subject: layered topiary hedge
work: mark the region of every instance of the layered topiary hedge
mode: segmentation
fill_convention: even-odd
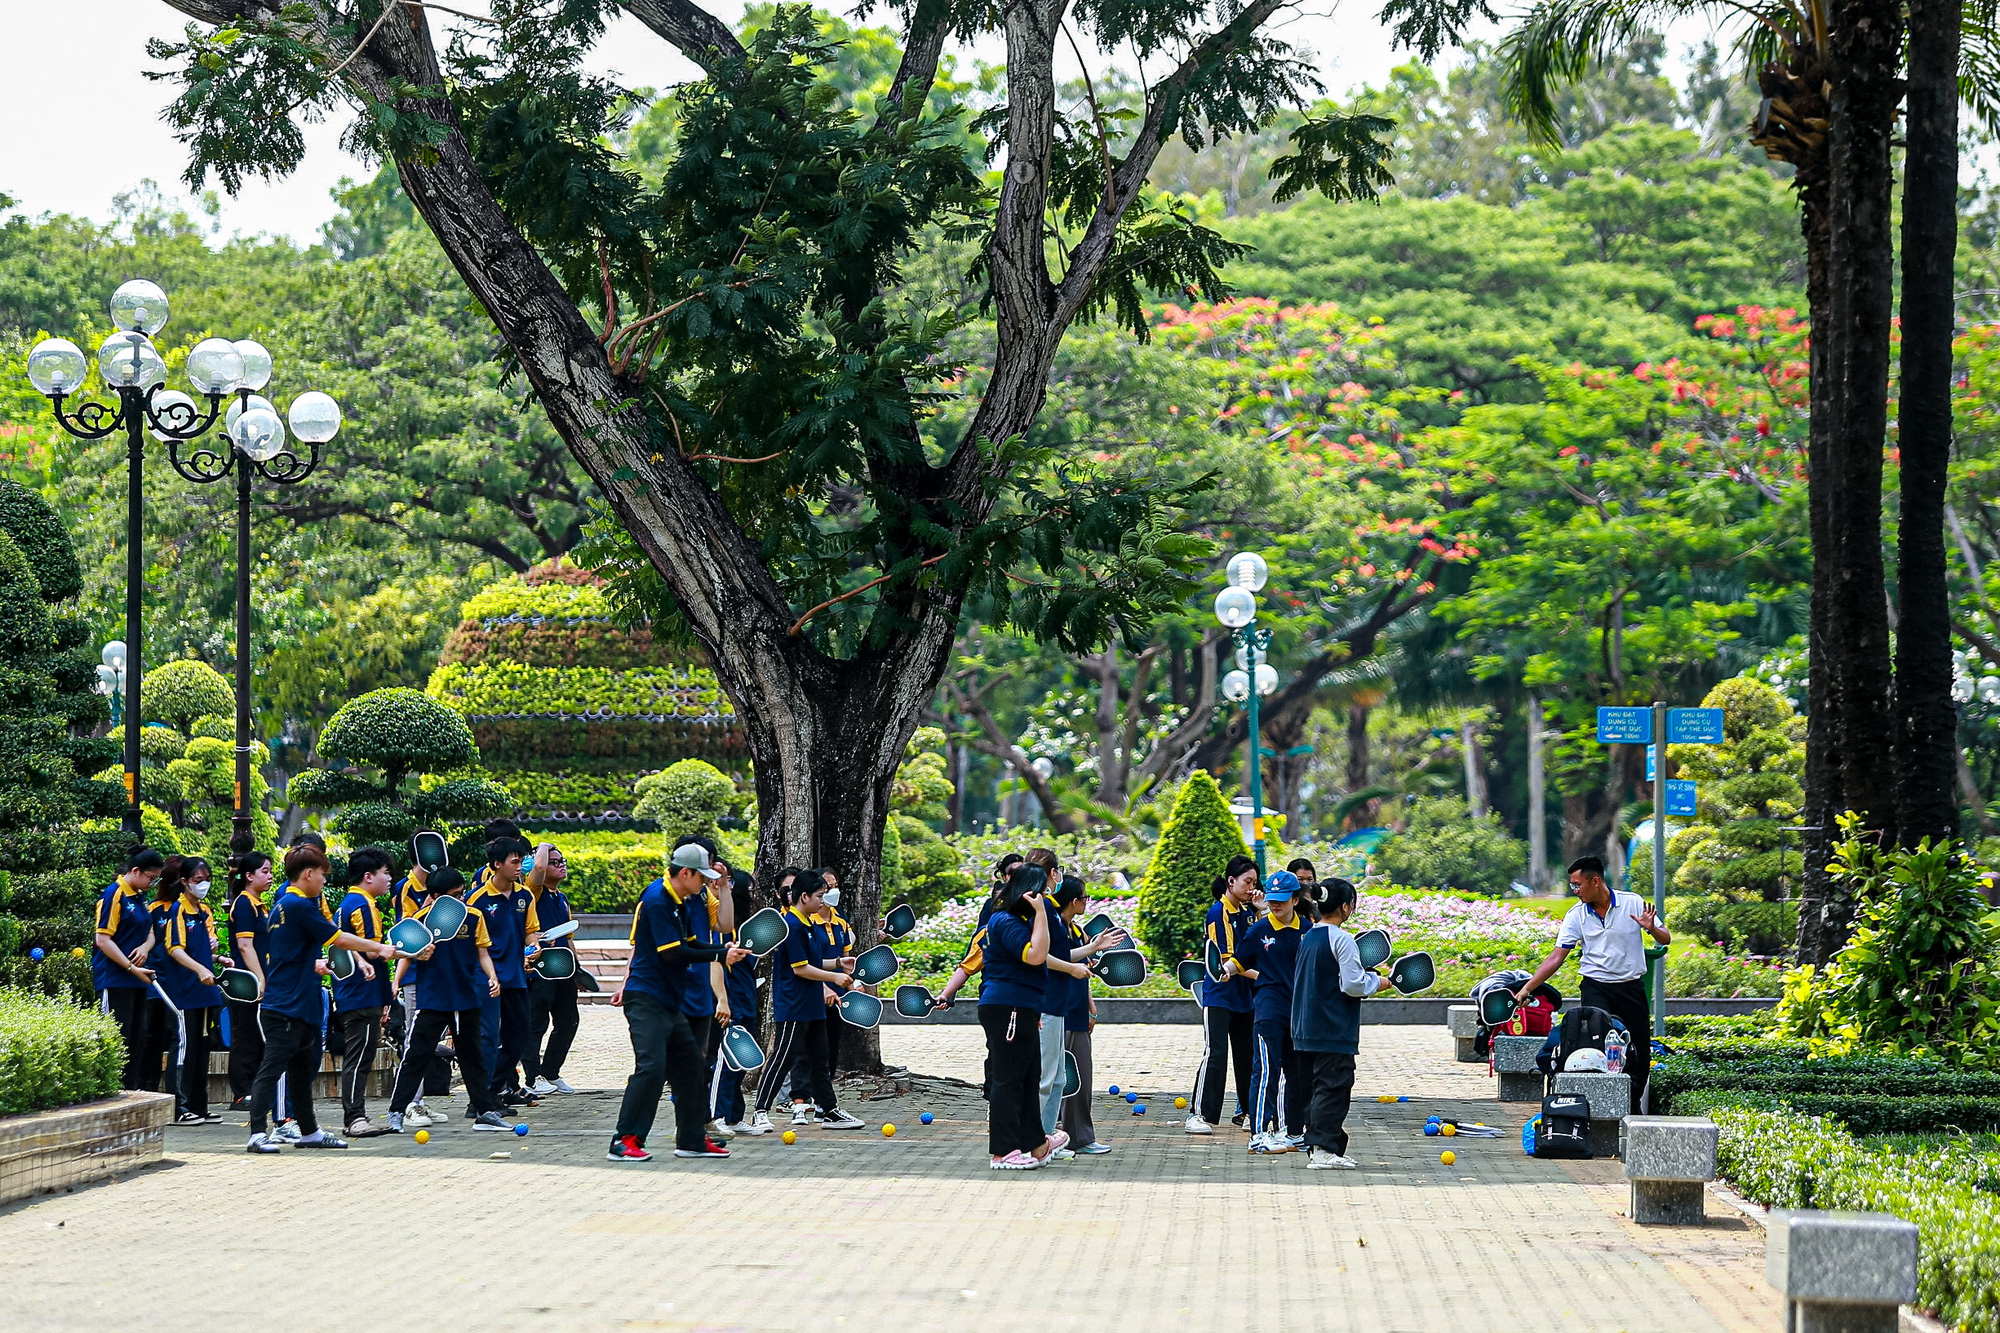
[[[102,1099],[118,1092],[125,1052],[116,1023],[107,1015],[56,998],[14,989],[0,989],[0,1115],[11,1115]]]
[[[1908,1099],[1945,1099],[1958,1102],[2000,1099],[2000,1074],[1957,1069],[1931,1060],[1882,1055],[1810,1058],[1803,1042],[1737,1037],[1721,1041],[1670,1043],[1673,1053],[1654,1062],[1650,1084],[1654,1106],[1662,1113],[1681,1114],[1682,1097],[1699,1092],[1769,1095],[1798,1105],[1801,1098],[1873,1099],[1868,1106]],[[1890,1111],[1869,1112],[1869,1133],[1934,1127],[1930,1124],[1902,1126],[1878,1121]]]

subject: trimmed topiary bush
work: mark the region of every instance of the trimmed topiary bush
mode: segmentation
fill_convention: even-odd
[[[386,793],[393,799],[404,777],[412,772],[438,772],[462,767],[477,761],[478,754],[471,732],[460,715],[418,689],[398,687],[373,691],[351,700],[335,713],[320,736],[319,751],[330,758],[382,770]]]
[[[196,659],[179,659],[150,670],[143,677],[142,704],[144,720],[165,722],[183,737],[190,734],[197,720],[210,715],[234,715],[234,694],[231,682],[211,665]]]
[[[1394,883],[1427,888],[1455,888],[1497,897],[1508,892],[1511,883],[1526,873],[1526,844],[1509,836],[1496,815],[1474,819],[1462,797],[1443,797],[1417,801],[1412,807],[1405,829],[1384,841],[1375,856],[1375,868]]]
[[[99,1100],[118,1092],[125,1052],[116,1023],[107,1015],[49,996],[11,989],[0,989],[0,1115],[11,1115]]]
[[[1142,881],[1138,902],[1138,932],[1158,965],[1165,968],[1199,948],[1205,916],[1213,902],[1209,888],[1233,856],[1247,854],[1239,825],[1212,776],[1199,768],[1182,783]]]
[[[682,836],[699,835],[713,840],[720,835],[720,820],[740,807],[741,801],[735,783],[714,766],[698,759],[682,759],[660,772],[639,778],[633,789],[637,798],[633,806],[634,817],[655,820],[669,845]]]

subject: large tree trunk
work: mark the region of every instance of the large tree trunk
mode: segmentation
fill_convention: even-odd
[[[1900,503],[1898,562],[1899,622],[1896,643],[1898,738],[1896,829],[1903,844],[1956,837],[1960,821],[1953,789],[1958,765],[1956,708],[1952,698],[1951,632],[1944,525],[1945,490],[1952,437],[1951,373],[1955,322],[1953,270],[1957,232],[1957,105],[1961,10],[1957,0],[1909,0],[1909,79],[1902,237],[1901,374],[1899,403]]]

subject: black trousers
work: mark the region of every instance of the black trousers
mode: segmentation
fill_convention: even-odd
[[[481,1032],[480,1011],[476,1007],[464,1010],[418,1010],[409,1024],[409,1036],[391,1093],[390,1112],[401,1113],[417,1098],[437,1057],[437,1044],[447,1028],[454,1032],[454,1048],[463,1078],[470,1111],[474,1113],[498,1112],[503,1109],[490,1090],[480,1046]]]
[[[701,1149],[706,1141],[707,1085],[702,1076],[702,1050],[695,1039],[686,1016],[676,1008],[671,1009],[649,995],[627,990],[622,1000],[635,1059],[621,1105],[613,1140],[633,1136],[643,1145],[654,1124],[663,1087],[672,1087],[677,1149]]]
[[[181,1047],[179,1011],[151,990],[143,992],[147,1012],[139,1068],[139,1087],[143,1090],[173,1092],[177,1079],[177,1064]]]
[[[989,1155],[999,1157],[1018,1150],[1031,1154],[1048,1139],[1042,1128],[1039,1087],[1041,1063],[1039,1026],[1041,1015],[1036,1009],[980,1004],[977,1015],[985,1032],[988,1058]]]
[[[1356,1071],[1355,1055],[1324,1052],[1303,1053],[1311,1068],[1311,1100],[1307,1110],[1305,1136],[1309,1147],[1321,1148],[1344,1156],[1349,1142],[1343,1123],[1350,1107]]]
[[[1227,1067],[1233,1065],[1239,1111],[1251,1098],[1253,1063],[1253,1014],[1206,1006],[1202,1011],[1204,1034],[1204,1055],[1196,1078],[1194,1102],[1202,1118],[1212,1125],[1222,1123]]]
[[[789,1072],[792,1079],[794,1098],[805,1096],[821,1111],[831,1113],[837,1106],[832,1085],[826,1074],[827,1019],[778,1022],[773,1052],[766,1061],[755,1109],[768,1114]]]
[[[552,1082],[558,1079],[579,1027],[578,990],[575,979],[551,980],[536,976],[530,978],[529,992],[531,1011],[529,1040],[522,1057],[524,1082],[528,1085],[543,1077]],[[548,1033],[546,1047],[542,1042]]]
[[[1581,978],[1580,1001],[1583,1006],[1605,1009],[1625,1023],[1629,1039],[1624,1069],[1630,1078],[1632,1109],[1637,1114],[1645,1104],[1646,1085],[1649,1077],[1652,1033],[1646,982],[1643,977],[1621,982],[1607,982],[1588,977]]]
[[[378,1006],[337,1012],[335,1017],[342,1039],[340,1086],[344,1124],[352,1124],[366,1116],[366,1091],[381,1033],[381,1010]]]
[[[280,1076],[286,1078],[290,1113],[306,1136],[319,1130],[313,1106],[313,1080],[319,1068],[319,1027],[279,1013],[260,1009],[258,1016],[264,1041],[263,1057],[252,1085],[249,1125],[253,1134],[266,1132]]]
[[[831,1084],[837,1076],[844,1032],[849,1026],[836,1007],[829,1007],[826,1012],[826,1045],[825,1070],[827,1082]]]
[[[176,1048],[167,1069],[167,1089],[176,1097],[176,1115],[208,1115],[208,1059],[211,1045],[210,1030],[217,1012],[213,1007],[190,1008],[170,1017],[176,1024]]]
[[[112,987],[98,991],[100,1010],[110,1015],[118,1026],[124,1042],[126,1057],[121,1076],[121,1087],[127,1090],[141,1089],[152,1005],[158,1001],[148,990],[135,987]],[[156,1064],[154,1087],[158,1085],[158,1068]]]
[[[1282,1129],[1289,1133],[1302,1133],[1308,1091],[1302,1056],[1292,1045],[1289,1020],[1275,1019],[1254,1023],[1255,1056],[1253,1128],[1259,1132]]]
[[[233,1101],[247,1101],[263,1056],[264,1044],[261,1028],[258,1021],[259,1005],[254,1002],[226,1000],[230,1028],[229,1053],[229,1079]]]
[[[500,1027],[495,1066],[489,1077],[489,1086],[496,1099],[502,1095],[519,1088],[519,1067],[531,1037],[531,1005],[527,988],[502,988],[499,998]]]

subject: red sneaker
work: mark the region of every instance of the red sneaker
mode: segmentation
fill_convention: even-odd
[[[607,1160],[615,1162],[644,1162],[652,1160],[652,1156],[633,1135],[626,1135],[614,1141],[607,1153]]]
[[[676,1158],[728,1158],[731,1154],[729,1150],[717,1143],[713,1139],[705,1138],[701,1149],[688,1149],[676,1148],[675,1153]]]

